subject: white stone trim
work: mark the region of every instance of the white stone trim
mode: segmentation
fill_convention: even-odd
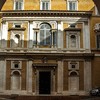
[[[15,20],[20,21],[38,21],[36,20],[41,21],[46,21],[44,20],[49,21],[56,21],[54,20],[59,21],[64,21],[68,23],[73,22],[81,22],[88,21],[88,18],[76,17],[12,17],[14,18],[10,17],[3,17],[3,20],[10,21],[17,21]]]

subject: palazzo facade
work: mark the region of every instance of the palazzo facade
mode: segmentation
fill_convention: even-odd
[[[98,10],[96,6],[92,0],[6,0],[0,12],[0,70],[0,94],[9,94],[32,95],[89,95],[89,92],[92,88],[100,86],[100,55],[100,18]]]

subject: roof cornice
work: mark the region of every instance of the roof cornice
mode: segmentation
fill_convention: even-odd
[[[41,10],[43,11],[39,10],[19,10],[21,11],[17,10],[19,11],[10,10],[8,11],[1,11],[0,14],[1,17],[26,17],[24,16],[29,17],[33,17],[31,16],[36,17],[90,17],[92,15],[92,11],[74,11],[60,10]]]

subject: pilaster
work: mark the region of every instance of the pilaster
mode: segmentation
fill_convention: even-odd
[[[58,21],[58,37],[57,42],[58,48],[63,48],[63,23],[64,22]]]
[[[63,62],[60,60],[58,60],[58,66],[57,75],[58,73],[57,78],[57,85],[58,83],[57,88],[58,88],[57,91],[58,94],[62,94],[63,90]]]
[[[5,21],[3,21],[2,24],[2,30],[1,28],[2,32],[2,37],[1,35],[2,39],[2,48],[8,47],[7,46],[7,39],[8,33],[7,35],[8,31],[8,23]]]
[[[28,47],[31,48],[33,47],[33,21],[29,21],[29,26],[28,24],[29,28],[29,32],[28,36],[29,40],[28,38],[29,43],[28,41]]]
[[[32,61],[30,60],[28,61],[27,62],[27,89],[28,93],[32,93]]]
[[[5,90],[6,80],[6,61],[4,60],[0,60],[0,92],[3,92]]]
[[[88,93],[91,89],[91,61],[89,60],[85,60],[84,63],[84,90]]]
[[[89,26],[89,22],[87,21],[88,22],[84,22],[84,27],[83,31],[84,29],[83,38],[83,43],[84,47],[88,53],[90,50],[90,35]]]

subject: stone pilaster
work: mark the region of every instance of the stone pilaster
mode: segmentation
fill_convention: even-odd
[[[6,61],[4,60],[0,60],[0,92],[3,92],[5,90],[6,80]]]
[[[84,65],[84,90],[88,93],[91,89],[91,61],[89,60],[85,60]]]
[[[58,33],[57,44],[58,48],[63,48],[63,22],[58,22]]]
[[[1,35],[2,42],[1,40],[2,43],[1,47],[5,48],[6,46],[7,48],[7,42],[8,30],[8,23],[5,21],[2,22],[2,27],[1,32],[2,30],[2,37]]]
[[[58,94],[62,94],[63,90],[63,63],[60,59],[58,62],[58,66],[57,73],[58,71],[57,75],[58,73],[57,78],[57,89],[58,87],[57,92]]]
[[[28,93],[32,93],[32,61],[30,59],[27,63],[27,89]]]
[[[84,47],[88,53],[90,50],[90,36],[89,25],[88,21],[86,22],[84,22],[84,27],[83,31],[84,29],[83,39],[83,43]]]

